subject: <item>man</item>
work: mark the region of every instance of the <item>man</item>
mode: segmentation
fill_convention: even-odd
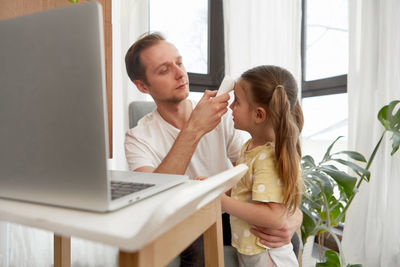
[[[197,105],[188,99],[189,91],[188,75],[182,63],[182,58],[176,48],[159,34],[145,34],[131,46],[126,55],[125,60],[127,72],[130,78],[141,92],[151,95],[157,105],[157,109],[140,120],[137,127],[129,130],[126,135],[125,145],[126,155],[130,169],[134,171],[185,174],[192,178],[200,176],[210,176],[230,168],[237,159],[244,140],[234,128],[231,116],[223,116],[228,110],[229,94],[223,94],[215,98],[216,91],[206,91]],[[302,217],[301,211],[297,211],[294,216],[289,217],[285,226],[281,229],[252,229],[253,233],[262,239],[262,243],[269,247],[278,247],[290,242],[290,238],[301,223]],[[203,266],[202,239],[200,238],[181,254],[181,266]]]

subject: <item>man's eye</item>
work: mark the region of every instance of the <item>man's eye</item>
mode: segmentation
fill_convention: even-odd
[[[162,68],[164,69],[160,69],[159,73],[162,74],[164,74],[168,72],[168,68]]]

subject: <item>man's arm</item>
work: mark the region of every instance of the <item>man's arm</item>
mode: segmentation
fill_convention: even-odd
[[[303,215],[300,209],[296,209],[295,213],[287,218],[287,220],[282,228],[278,229],[273,229],[262,227],[251,228],[251,231],[253,234],[260,238],[260,242],[270,248],[280,247],[291,242],[291,239],[295,231],[300,228],[303,219]]]
[[[166,173],[184,174],[190,162],[192,155],[193,155],[199,141],[204,135],[215,128],[220,122],[222,117],[227,111],[229,96],[228,94],[224,94],[218,97],[212,98],[216,95],[216,91],[210,91],[206,90],[203,96],[192,112],[188,121],[182,130],[168,153],[162,162],[153,172]]]
[[[169,152],[156,169],[146,166],[135,169],[135,171],[154,172],[163,173],[184,174],[190,162],[192,156],[201,138],[207,133],[215,128],[220,122],[222,117],[227,111],[229,96],[227,93],[217,97],[213,97],[216,95],[216,91],[210,91],[206,90],[203,96],[192,112],[190,118],[177,137]]]

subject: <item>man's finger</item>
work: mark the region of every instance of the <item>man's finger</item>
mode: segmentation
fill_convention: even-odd
[[[261,244],[262,244],[270,248],[276,248],[281,247],[285,245],[286,245],[286,243],[280,242],[268,242],[264,240],[260,240]]]
[[[221,95],[220,95],[214,98],[216,101],[226,102],[230,99],[230,95],[226,93]],[[218,91],[212,91],[216,93]]]
[[[288,238],[286,232],[278,229],[272,229],[260,227],[254,227],[251,229],[257,232],[261,235],[271,236],[275,236],[279,238]]]
[[[262,228],[257,229],[257,227],[254,227],[250,229],[252,233],[262,239],[273,242],[278,242],[278,241],[284,244],[288,243],[290,241],[291,237],[288,233],[287,231],[277,230],[276,229]]]
[[[194,180],[204,180],[208,178],[207,176],[198,176],[194,178],[192,179]]]
[[[276,237],[278,236],[271,235],[261,232],[254,228],[252,228],[250,229],[253,234],[260,238],[260,242],[264,245],[271,248],[281,247],[282,246],[289,243],[291,241],[284,241],[285,239],[280,238],[282,237]]]
[[[207,98],[211,97],[215,97],[215,96],[217,92],[218,91],[214,91],[206,90],[204,92],[203,98],[205,94],[207,97]]]

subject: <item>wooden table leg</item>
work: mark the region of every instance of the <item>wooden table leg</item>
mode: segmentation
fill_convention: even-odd
[[[220,200],[216,199],[190,216],[190,217],[179,223],[148,245],[135,252],[129,252],[119,251],[119,267],[158,267],[165,266],[177,255],[202,234],[204,234],[205,258],[206,266],[211,267],[224,267],[224,256],[222,234],[222,224]]]
[[[156,267],[156,264],[157,260],[155,257],[159,256],[154,252],[152,245],[150,245],[142,249],[138,252],[126,252],[120,251],[119,254],[119,267]]]
[[[69,267],[71,266],[70,247],[70,237],[59,236],[59,235],[54,234],[54,267]]]
[[[221,206],[220,201],[221,200],[217,199],[215,213],[216,211],[216,222],[209,227],[203,234],[204,239],[205,267],[212,267],[216,266],[223,267],[224,265],[224,259],[223,238],[222,225]]]

